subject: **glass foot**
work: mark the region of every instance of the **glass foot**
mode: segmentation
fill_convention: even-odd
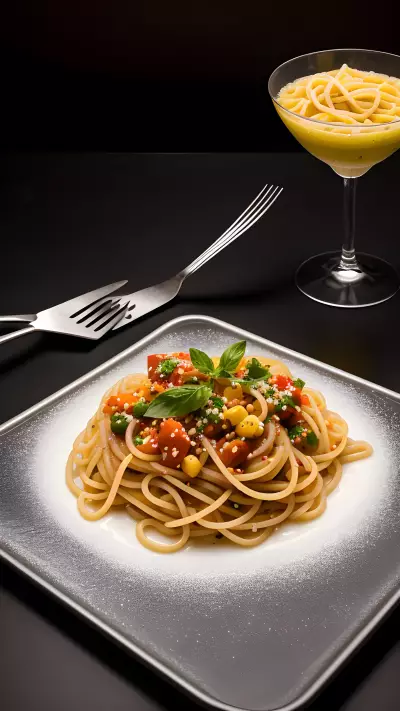
[[[374,256],[362,253],[356,255],[357,262],[356,267],[350,265],[345,267],[341,263],[341,252],[328,252],[312,257],[300,265],[296,273],[296,284],[303,293],[316,301],[329,305],[348,308],[363,307],[380,303],[392,297],[398,291],[400,284],[399,277],[395,269],[386,261]]]

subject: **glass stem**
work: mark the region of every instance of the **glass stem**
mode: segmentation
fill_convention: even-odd
[[[341,269],[353,269],[357,268],[357,261],[355,255],[355,216],[356,196],[357,178],[344,178],[344,224],[345,240],[342,249],[340,264]]]

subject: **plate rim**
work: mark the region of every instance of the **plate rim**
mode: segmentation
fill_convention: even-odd
[[[394,391],[269,340],[220,319],[200,314],[190,314],[177,317],[167,322],[124,350],[21,413],[0,425],[0,437],[27,420],[46,406],[53,403],[122,360],[128,355],[143,347],[156,336],[161,335],[172,327],[191,321],[201,322],[224,328],[233,329],[239,334],[263,345],[279,351],[284,355],[292,356],[309,364],[317,366],[348,381],[366,386],[400,403],[400,394]],[[176,672],[99,618],[82,604],[75,601],[15,556],[6,551],[0,540],[0,558],[22,573],[35,584],[42,588],[121,646],[127,649],[153,670],[161,675],[180,689],[205,704],[221,711],[254,711],[220,701],[182,677]],[[299,696],[286,705],[274,708],[265,709],[265,711],[298,711],[315,697],[344,664],[366,640],[400,600],[400,586],[385,602],[380,604],[371,618],[343,649],[333,659],[317,679]]]

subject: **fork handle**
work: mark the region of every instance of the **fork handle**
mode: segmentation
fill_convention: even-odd
[[[34,314],[18,314],[16,315],[12,315],[0,316],[0,324],[2,323],[15,322],[31,322],[36,320],[38,315]]]
[[[27,328],[14,331],[1,337],[0,338],[0,345],[8,341],[19,337],[33,332],[37,330],[33,327],[27,327]]]

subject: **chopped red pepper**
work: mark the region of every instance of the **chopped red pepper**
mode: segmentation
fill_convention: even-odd
[[[162,463],[169,467],[177,468],[187,454],[190,448],[190,439],[184,427],[179,421],[170,418],[161,422],[158,441],[162,454]]]
[[[146,454],[160,454],[159,444],[158,437],[158,433],[156,428],[151,428],[148,435],[149,439],[146,438],[147,441],[140,445],[137,445],[137,449]]]
[[[250,448],[247,442],[240,439],[234,439],[227,442],[226,437],[224,437],[217,442],[216,447],[216,451],[225,466],[234,468],[246,460],[247,457],[250,452]]]
[[[147,357],[148,371],[148,376],[150,380],[154,382],[154,381],[158,380],[159,376],[157,369],[158,365],[166,358],[167,358],[167,354],[152,354]]]
[[[293,383],[292,379],[287,376],[286,376],[279,374],[275,376],[274,375],[272,381],[273,379],[274,384],[276,384],[279,390],[285,390],[289,388],[289,387],[293,385]]]

